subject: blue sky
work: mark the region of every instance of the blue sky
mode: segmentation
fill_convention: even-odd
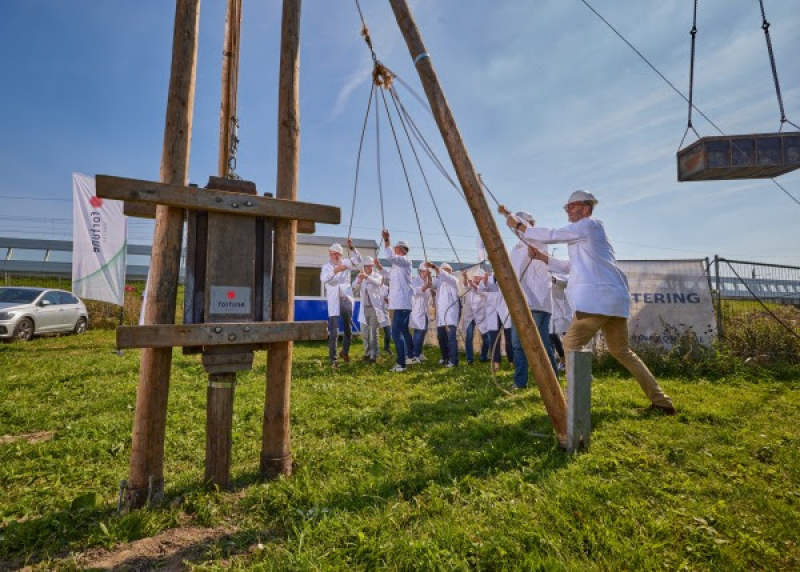
[[[578,0],[425,0],[411,6],[474,164],[494,193],[511,208],[531,211],[541,226],[564,224],[563,201],[574,188],[590,189],[601,200],[595,215],[604,221],[619,258],[689,258],[718,255],[800,265],[800,207],[769,180],[678,184],[674,157],[686,124],[686,104]],[[70,238],[72,171],[158,179],[175,4],[167,0],[4,0],[0,6],[0,49],[4,54],[5,81],[0,93],[0,127],[0,195],[60,201],[0,199],[0,236]],[[353,0],[304,0],[303,5],[301,65],[301,199],[342,206],[343,227],[319,226],[319,234],[346,235],[351,209],[356,153],[369,87],[370,60]],[[695,103],[728,134],[778,131],[779,117],[756,0],[700,0]],[[280,2],[244,0],[239,111],[241,124],[238,174],[257,183],[261,191],[274,191]],[[594,0],[592,4],[684,92],[687,88],[691,2],[667,0],[628,2]],[[224,0],[203,0],[190,180],[203,185],[216,168]],[[800,13],[796,0],[765,0],[788,118],[800,124],[800,74],[795,60],[800,51]],[[418,248],[420,242],[407,189],[386,121],[382,116],[382,162],[387,226]],[[379,58],[417,91],[423,91],[386,0],[361,0]],[[464,202],[426,160],[422,163],[461,259],[475,260],[475,225]],[[381,222],[377,189],[375,135],[371,123],[365,144],[353,237],[377,238]],[[430,258],[454,258],[406,144],[403,148],[418,201]],[[398,93],[441,159],[448,159],[429,113],[401,86]],[[130,242],[149,243],[152,224],[137,219],[131,223]],[[779,183],[800,200],[800,171],[779,178]],[[715,135],[713,128],[696,115],[695,124],[701,135]]]

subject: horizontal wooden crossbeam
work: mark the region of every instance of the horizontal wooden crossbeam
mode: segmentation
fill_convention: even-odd
[[[97,197],[150,204],[161,204],[173,207],[194,210],[201,210],[247,216],[258,216],[294,220],[304,220],[330,224],[340,224],[341,214],[339,207],[319,204],[240,194],[210,189],[204,189],[102,175],[96,175]]]
[[[327,339],[327,323],[322,321],[310,321],[308,322],[270,322],[236,323],[182,324],[167,324],[136,326],[122,326],[117,328],[117,347],[121,349],[144,348],[161,348],[195,346],[228,346],[246,344],[257,345],[277,342],[323,340]]]
[[[125,200],[123,210],[124,214],[129,217],[155,219],[156,215],[156,204],[126,201]],[[316,230],[314,221],[305,220],[297,220],[297,232],[301,234],[314,234]]]

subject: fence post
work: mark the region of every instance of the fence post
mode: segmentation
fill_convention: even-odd
[[[572,453],[580,449],[588,450],[589,446],[591,427],[591,371],[593,352],[589,350],[572,350],[567,357],[567,379],[568,383],[567,394],[567,452]]]
[[[715,254],[714,260],[716,295],[716,308],[717,330],[718,340],[722,341],[724,339],[723,328],[722,303],[721,302],[721,287],[719,267],[719,256]]]

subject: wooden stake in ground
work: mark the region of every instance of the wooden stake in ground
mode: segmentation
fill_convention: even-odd
[[[532,368],[548,414],[561,442],[565,442],[566,428],[566,406],[563,394],[556,378],[518,281],[515,275],[492,212],[488,205],[477,176],[457,127],[418,29],[414,21],[406,0],[389,0],[418,72],[430,105],[484,244],[501,290],[509,308],[513,323],[520,337],[527,358]]]
[[[209,213],[208,239],[209,259],[218,262],[207,269],[209,276],[206,287],[207,294],[213,283],[234,284],[233,277],[245,285],[254,283],[255,244],[251,242],[255,234],[255,220],[227,214]],[[209,373],[207,388],[206,423],[206,451],[204,483],[226,489],[229,484],[232,437],[232,423],[236,382],[236,372],[223,367],[223,373]],[[241,0],[228,0],[222,62],[220,136],[218,160],[218,176],[223,177],[233,172],[232,158],[234,147],[237,102],[241,16]],[[212,356],[216,358],[227,353],[227,348],[211,348],[204,351],[204,362]],[[233,354],[252,363],[252,348],[246,348],[243,353]],[[255,311],[251,308],[249,315],[239,318],[252,322]],[[223,249],[225,253],[214,257],[214,249]],[[206,322],[214,321],[210,313],[206,312]],[[229,257],[232,252],[237,252],[236,261]],[[214,281],[214,273],[222,274]]]
[[[127,493],[125,497],[126,509],[141,508],[149,498],[157,500],[163,495],[163,461],[165,429],[172,349],[142,349]],[[176,0],[172,58],[160,176],[163,183],[187,185],[195,87],[200,0]],[[172,324],[175,317],[183,225],[183,209],[159,206],[157,210],[144,319],[145,324]]]
[[[297,200],[299,164],[299,52],[301,0],[283,0],[279,86],[278,132],[278,149],[276,199]],[[293,342],[271,344],[268,357],[260,471],[263,478],[273,478],[281,474],[288,475],[292,473],[292,459],[289,426],[292,356]],[[297,225],[295,221],[276,220],[274,238],[273,300],[273,321],[293,321],[296,239]]]

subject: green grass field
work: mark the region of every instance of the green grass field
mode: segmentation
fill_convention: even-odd
[[[50,432],[39,442],[0,440],[0,569],[32,564],[35,569],[78,569],[87,549],[109,548],[170,529],[200,527],[226,531],[211,542],[185,554],[190,569],[325,570],[797,570],[800,565],[800,464],[799,451],[800,378],[778,380],[752,373],[723,378],[660,379],[680,411],[674,418],[648,412],[646,399],[632,379],[612,373],[597,374],[593,387],[593,439],[590,451],[570,457],[558,449],[536,389],[505,397],[493,386],[486,367],[466,366],[444,371],[435,366],[436,350],[428,348],[429,361],[403,375],[388,375],[384,366],[348,365],[335,372],[326,367],[326,349],[320,343],[296,347],[292,396],[292,437],[296,469],[293,477],[265,483],[257,481],[265,380],[265,355],[258,354],[254,371],[239,376],[234,423],[233,492],[206,491],[202,488],[205,411],[205,376],[198,358],[174,354],[165,457],[166,503],[161,507],[120,516],[115,513],[119,480],[127,477],[139,353],[113,354],[113,332],[93,330],[84,336],[37,339],[28,344],[0,344],[0,436]],[[499,379],[511,384],[507,364]]]

